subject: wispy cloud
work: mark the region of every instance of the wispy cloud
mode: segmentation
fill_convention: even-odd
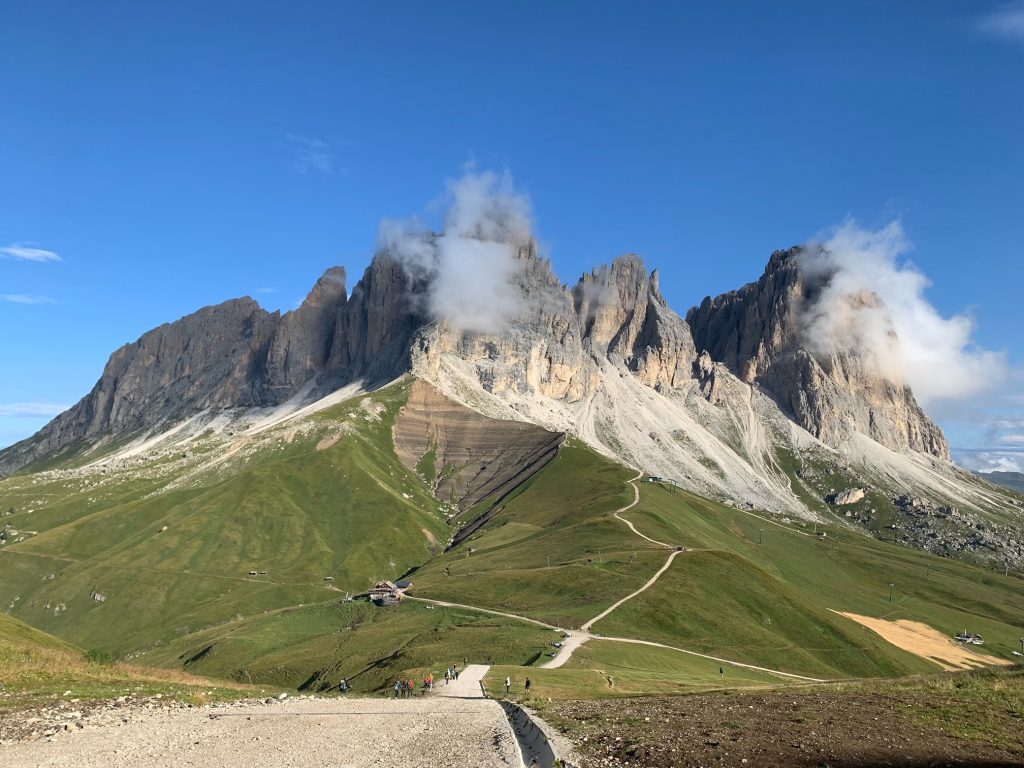
[[[0,247],[0,258],[9,258],[27,261],[38,262],[58,262],[62,261],[61,257],[56,253],[52,251],[34,247],[31,247],[16,243],[5,247]]]
[[[980,19],[977,25],[981,32],[991,37],[1018,42],[1024,44],[1024,2],[1018,0],[1017,2],[1009,3],[1002,6]]]
[[[54,300],[48,297],[38,295],[20,294],[0,294],[0,301],[19,304],[30,305],[49,304],[54,303]]]
[[[286,134],[289,150],[293,156],[292,167],[296,172],[303,174],[314,172],[321,173],[326,175],[347,174],[347,169],[338,165],[338,158],[333,144],[326,141],[294,134]]]
[[[259,294],[273,294],[278,292],[276,288],[270,287],[260,287],[262,288],[257,288],[255,292]]]
[[[954,449],[954,458],[959,465],[974,472],[987,473],[995,471],[1014,472],[1024,472],[1024,453],[1016,450],[986,450]]]
[[[44,417],[51,418],[67,410],[69,406],[61,404],[41,403],[12,403],[10,404],[0,404],[0,417]]]

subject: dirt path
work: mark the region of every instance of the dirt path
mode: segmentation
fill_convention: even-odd
[[[655,584],[660,577],[667,571],[676,556],[682,553],[681,551],[672,551],[664,565],[641,587],[632,593],[621,599],[599,614],[582,625],[581,629],[585,631],[589,631],[594,623],[603,619],[622,605],[648,589]]]
[[[639,503],[639,489],[635,482],[644,474],[640,471],[636,476],[627,481],[634,489],[634,500],[629,504],[615,511],[612,515],[627,525],[634,534],[663,548],[673,549],[664,565],[640,588],[618,601],[602,612],[582,625],[579,630],[563,640],[563,644],[555,658],[540,667],[551,669],[562,667],[569,660],[577,649],[595,636],[590,633],[592,625],[649,588],[658,580],[671,565],[675,557],[683,551],[663,542],[655,540],[641,533],[632,522],[622,517],[620,513],[627,511]]]
[[[639,489],[635,482],[644,474],[640,472],[628,481],[634,490],[634,500],[612,514],[628,526],[636,535],[661,547],[672,550],[664,565],[639,589],[628,595],[582,625],[580,629],[569,633],[555,657],[540,666],[545,669],[560,668],[569,661],[576,650],[590,640],[614,641],[646,645],[674,651],[714,661],[727,666],[746,668],[780,676],[784,678],[810,682],[823,682],[822,680],[729,660],[651,641],[619,637],[597,636],[589,631],[592,625],[655,584],[671,565],[675,557],[689,550],[683,548],[677,549],[672,545],[652,539],[639,532],[631,522],[620,516],[620,513],[627,511],[639,503]],[[406,598],[445,607],[459,608],[503,617],[525,622],[548,629],[557,630],[561,628],[545,622],[520,615],[467,605],[406,595]]]
[[[498,702],[482,698],[478,681],[487,668],[469,668],[448,691],[409,700],[381,698],[308,698],[188,709],[117,711],[104,720],[88,722],[84,731],[60,732],[50,740],[22,742],[0,748],[0,763],[6,768],[244,768],[267,765],[276,768],[424,768],[476,766],[483,768],[507,768],[518,764],[513,734]]]
[[[555,630],[559,628],[554,625],[535,619],[515,614],[498,611],[479,607],[420,597],[415,597],[406,593],[404,599],[417,601],[445,607],[459,608],[481,613],[509,618],[516,620],[533,624],[548,629]]]
[[[972,646],[966,646],[956,642],[927,624],[903,619],[894,621],[836,611],[838,613],[870,629],[890,643],[904,650],[932,661],[948,671],[972,669],[990,665],[1011,666],[1011,662],[974,651]]]

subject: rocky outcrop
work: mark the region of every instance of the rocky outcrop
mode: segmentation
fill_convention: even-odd
[[[320,374],[328,362],[341,319],[346,317],[346,272],[341,266],[328,270],[319,280],[299,308],[284,315],[274,336],[267,354],[264,377],[269,400],[273,401],[288,397],[300,387]]]
[[[686,315],[698,349],[725,364],[743,381],[761,386],[773,396],[796,423],[830,446],[839,446],[856,431],[893,450],[923,452],[948,460],[950,447],[940,429],[925,415],[908,387],[879,374],[871,364],[871,350],[847,350],[813,354],[805,334],[805,313],[823,287],[820,279],[808,280],[800,266],[801,249],[774,252],[762,277],[756,282],[713,299],[709,297]],[[878,301],[876,296],[866,296],[861,301]]]
[[[657,274],[649,275],[638,256],[625,256],[583,277],[571,291],[558,280],[547,261],[537,257],[534,243],[519,248],[519,268],[512,289],[517,292],[521,311],[499,334],[465,333],[435,322],[418,334],[414,345],[413,369],[435,379],[444,359],[457,358],[472,368],[473,374],[485,391],[492,394],[530,394],[575,403],[595,393],[603,384],[598,362],[605,359],[629,368],[644,385],[661,389],[681,386],[690,380],[695,350],[686,322],[669,308],[659,291]]]
[[[263,310],[253,299],[238,299],[202,309],[174,323],[162,325],[113,353],[95,387],[84,399],[54,419],[35,436],[0,453],[0,474],[11,472],[41,458],[54,456],[71,448],[83,448],[105,436],[127,436],[169,419],[190,416],[206,409],[221,409],[262,404],[262,388],[260,374],[280,318]]]
[[[831,500],[832,504],[839,506],[854,504],[865,498],[865,491],[861,488],[851,488],[837,493]]]
[[[404,271],[396,261],[381,255],[369,266],[350,297],[346,297],[345,270],[333,267],[322,276],[300,307],[283,315],[265,311],[251,298],[237,299],[200,310],[177,321],[160,326],[113,353],[93,391],[34,436],[0,452],[0,475],[10,474],[34,462],[70,451],[80,451],[209,411],[276,406],[301,393],[314,397],[359,379],[374,385],[390,381],[408,369],[411,336],[421,322],[412,307]]]
[[[299,308],[284,315],[264,311],[249,298],[204,309],[150,332],[114,353],[94,391],[32,438],[0,453],[0,475],[65,451],[78,452],[107,441],[164,426],[206,410],[275,406],[298,396],[309,400],[356,381],[371,389],[409,371],[436,383],[456,369],[467,389],[457,399],[469,402],[473,391],[509,401],[587,405],[600,395],[607,406],[621,377],[640,384],[645,398],[652,389],[674,398],[686,425],[668,432],[675,443],[690,442],[695,430],[709,428],[716,436],[703,448],[711,453],[764,451],[751,427],[754,410],[751,390],[734,377],[767,393],[792,421],[828,445],[841,446],[853,433],[862,433],[888,448],[949,458],[945,437],[920,409],[909,388],[873,373],[866,357],[855,351],[812,353],[803,335],[804,309],[821,287],[804,277],[798,249],[775,253],[758,282],[704,302],[684,319],[671,310],[660,293],[657,273],[649,274],[638,256],[627,255],[582,277],[572,289],[562,284],[531,241],[518,246],[509,288],[519,309],[498,333],[464,332],[426,314],[424,296],[435,274],[411,269],[391,253],[378,253],[349,296],[343,269],[333,268],[321,278]],[[626,415],[611,413],[587,435],[614,451],[625,442],[607,430],[637,430]],[[728,424],[689,402],[690,394],[733,414]],[[704,475],[728,456],[702,456],[694,472]],[[733,444],[739,429],[748,435],[743,445]],[[713,441],[734,440],[728,448]]]

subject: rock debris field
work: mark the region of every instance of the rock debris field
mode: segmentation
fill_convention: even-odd
[[[51,735],[0,745],[0,763],[6,768],[102,768],[233,767],[272,766],[276,768],[377,768],[465,766],[500,768],[515,764],[517,754],[513,734],[498,703],[481,697],[478,683],[482,670],[435,694],[407,700],[388,698],[330,698],[302,697],[195,707],[124,707],[96,709],[68,726]]]

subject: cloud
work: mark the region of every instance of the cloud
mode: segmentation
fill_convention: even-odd
[[[27,261],[38,262],[58,262],[62,261],[61,257],[55,252],[38,248],[25,246],[20,244],[13,244],[6,247],[0,247],[0,258],[10,258]]]
[[[35,418],[42,417],[51,418],[56,416],[69,408],[69,406],[60,404],[40,403],[14,403],[10,404],[0,404],[0,417],[31,417]]]
[[[44,296],[23,294],[0,294],[0,301],[19,304],[33,305],[54,303],[53,299]]]
[[[326,175],[347,174],[348,170],[337,165],[337,156],[331,143],[321,140],[288,133],[287,137],[288,147],[293,156],[292,167],[297,173],[306,174],[313,171]]]
[[[969,470],[984,473],[999,471],[1010,472],[1024,472],[1024,453],[1012,451],[954,449],[953,454],[957,464]]]
[[[977,24],[979,30],[990,37],[1024,43],[1024,2],[1009,3],[990,13],[980,19]]]
[[[924,296],[931,281],[914,265],[903,258],[910,246],[898,220],[878,231],[866,230],[849,219],[826,237],[810,243],[800,259],[805,275],[818,294],[805,311],[805,344],[819,358],[842,352],[856,352],[870,370],[895,382],[909,385],[922,405],[968,399],[1003,383],[1010,374],[1004,353],[981,349],[973,343],[974,320],[964,313],[945,318]]]
[[[378,247],[401,261],[427,314],[461,331],[495,333],[521,312],[523,299],[514,282],[523,265],[517,258],[519,247],[528,243],[531,237],[531,205],[528,197],[516,189],[509,173],[477,172],[469,167],[460,178],[448,180],[442,202],[446,207],[443,230],[439,235],[431,232],[417,219],[381,222]]]
[[[999,443],[1006,445],[1019,445],[1024,447],[1024,434],[1007,434],[1009,435],[1004,435],[999,438]]]
[[[259,294],[273,294],[278,292],[276,288],[267,287],[256,288],[255,292]]]

